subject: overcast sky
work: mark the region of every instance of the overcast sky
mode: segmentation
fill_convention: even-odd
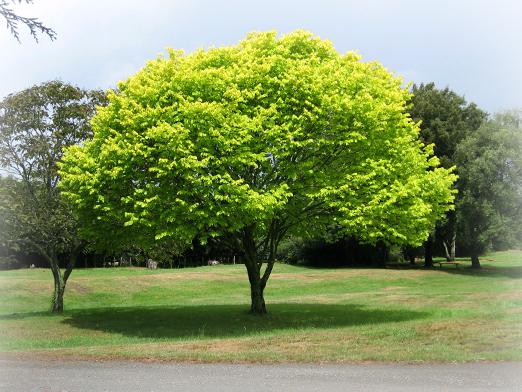
[[[378,0],[256,1],[100,0],[35,0],[33,5],[13,5],[19,14],[38,18],[57,32],[58,38],[53,42],[41,35],[38,45],[22,28],[21,45],[5,29],[4,21],[0,19],[0,97],[38,83],[57,78],[87,88],[106,88],[129,76],[168,47],[191,51],[197,48],[235,44],[250,31],[273,30],[284,33],[297,29],[306,29],[333,42],[338,51],[356,50],[363,55],[363,61],[378,60],[390,70],[403,76],[405,80],[419,83],[433,81],[440,87],[448,86],[490,112],[522,106],[522,0]]]

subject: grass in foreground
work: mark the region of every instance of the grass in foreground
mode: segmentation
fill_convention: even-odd
[[[430,269],[313,269],[277,264],[265,293],[269,313],[265,318],[248,315],[249,289],[243,265],[204,267],[195,269],[150,271],[136,268],[76,270],[71,277],[65,297],[66,310],[61,316],[48,313],[52,281],[49,270],[21,270],[0,272],[2,299],[0,306],[0,350],[5,353],[105,358],[130,358],[167,360],[267,362],[292,361],[443,361],[522,360],[522,251],[509,251],[489,255],[483,260],[484,270],[457,269],[453,266]]]

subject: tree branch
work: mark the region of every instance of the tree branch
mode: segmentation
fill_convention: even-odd
[[[45,26],[36,18],[25,17],[18,15],[10,8],[7,0],[0,0],[0,14],[5,18],[7,27],[8,29],[18,42],[21,43],[18,30],[18,22],[26,25],[36,42],[38,42],[38,32],[47,35],[52,41],[56,39],[56,32],[51,28]],[[33,0],[25,0],[26,4],[31,4]],[[19,4],[24,0],[18,0]],[[14,0],[11,2],[16,3],[16,1]]]

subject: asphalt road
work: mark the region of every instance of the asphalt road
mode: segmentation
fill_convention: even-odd
[[[142,391],[146,392],[181,391],[186,392],[225,391],[229,392],[314,391],[334,392],[339,391],[445,391],[522,391],[522,363],[429,364],[423,365],[370,364],[354,365],[302,365],[286,364],[264,365],[149,363],[130,362],[36,361],[0,359],[0,391],[19,392],[95,392],[99,391],[122,392]]]

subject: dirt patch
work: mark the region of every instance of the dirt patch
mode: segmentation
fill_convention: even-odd
[[[210,280],[208,281],[225,280],[229,281],[232,280],[237,280],[244,277],[231,274],[220,273],[206,272],[186,272],[184,273],[168,273],[145,275],[141,276],[139,280],[148,281],[163,281],[186,280]]]
[[[392,291],[396,291],[400,290],[407,289],[407,287],[401,286],[388,286],[386,287],[381,289],[381,291],[389,292]]]
[[[75,293],[82,294],[88,294],[94,291],[90,288],[84,285],[82,285],[75,281],[72,281],[68,284],[67,289],[70,291],[77,292]]]
[[[190,344],[186,343],[181,343],[176,345],[170,348],[175,348],[176,350],[189,351],[193,352],[196,351],[202,352],[225,353],[236,353],[244,351],[251,349],[251,345],[246,342],[235,340],[220,340],[216,341],[201,343],[194,343]]]
[[[356,270],[350,269],[346,269],[342,270],[336,270],[333,272],[307,273],[275,273],[271,275],[270,279],[279,280],[297,280],[320,281],[345,280],[358,277],[365,277],[377,280],[394,280],[398,278],[403,278],[403,275],[394,271],[371,269]],[[416,276],[415,271],[411,276],[409,273],[408,277]]]
[[[458,334],[471,332],[470,329],[470,322],[457,321],[451,320],[446,320],[442,321],[431,322],[428,324],[424,324],[419,326],[415,328],[418,333],[423,334],[427,334],[446,333],[451,332],[451,334]]]

